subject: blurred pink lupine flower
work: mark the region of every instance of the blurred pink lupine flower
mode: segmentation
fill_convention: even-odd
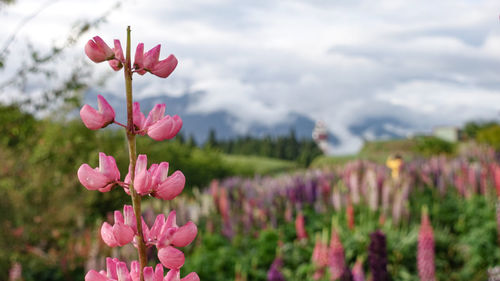
[[[168,77],[173,71],[176,67],[178,62],[174,55],[169,55],[166,59],[159,61],[159,58],[161,45],[156,46],[144,54],[144,43],[139,43],[136,49],[134,65],[135,70],[138,74],[143,75],[147,72],[151,73],[162,78]]]
[[[131,205],[125,205],[124,208],[123,214],[119,211],[114,211],[114,224],[112,227],[108,222],[104,222],[101,228],[101,236],[104,242],[110,247],[123,246],[133,241],[134,237],[137,232],[136,223],[136,219]]]
[[[344,271],[345,265],[344,249],[339,236],[335,229],[332,226],[332,230],[330,244],[328,252],[328,261],[330,268],[330,274],[331,280],[336,280],[341,277]]]
[[[324,277],[326,267],[328,264],[328,253],[327,236],[327,232],[323,230],[323,238],[318,233],[316,236],[316,241],[315,246],[313,250],[312,257],[312,261],[315,267],[315,272],[313,276],[313,280],[318,280]]]
[[[177,115],[172,116],[168,115],[164,116],[165,110],[165,104],[157,104],[149,113],[147,119],[144,115],[140,110],[140,104],[136,101],[133,106],[134,124],[138,130],[137,133],[142,135],[147,134],[155,140],[160,141],[168,139],[175,137],[182,127],[183,123],[181,118]]]
[[[87,164],[82,164],[78,170],[77,174],[80,182],[84,187],[90,190],[98,190],[101,192],[109,192],[116,182],[120,180],[120,173],[117,167],[115,160],[112,156],[107,156],[101,152],[99,154],[99,167],[94,169]]]
[[[305,220],[303,215],[302,212],[299,212],[296,217],[295,224],[296,232],[298,240],[308,239],[307,238],[308,236],[305,227]]]
[[[147,167],[147,155],[140,154],[137,159],[135,170],[134,188],[137,193],[141,195],[145,195],[150,194],[154,197],[165,200],[171,200],[181,193],[185,184],[185,177],[181,171],[175,171],[172,175],[168,176],[169,163],[165,162],[158,164],[152,164],[148,170]],[[124,181],[125,183],[130,184],[130,170]]]
[[[80,111],[80,115],[82,120],[86,127],[92,130],[96,130],[105,127],[113,122],[115,118],[115,112],[113,108],[109,104],[103,96],[98,95],[98,110],[96,110],[92,107],[86,104],[84,105]]]
[[[125,62],[125,58],[123,52],[120,41],[116,39],[114,41],[114,46],[113,50],[114,54],[114,59],[112,59],[108,61],[113,70],[117,71],[120,70]]]
[[[419,275],[421,281],[435,281],[435,265],[434,260],[435,256],[434,249],[434,238],[433,229],[430,223],[426,208],[424,206],[422,213],[421,224],[418,237],[418,244],[417,263]]]
[[[112,59],[114,58],[115,54],[111,48],[98,36],[94,36],[92,40],[89,40],[85,46],[85,52],[88,57],[93,61],[97,63]]]
[[[183,278],[181,280],[180,275],[180,271],[177,269],[171,269],[167,274],[163,280],[164,281],[200,281],[200,279],[198,275],[194,272],[192,272],[187,275]]]
[[[353,281],[365,281],[365,277],[363,267],[363,260],[358,258],[355,264],[352,269]]]

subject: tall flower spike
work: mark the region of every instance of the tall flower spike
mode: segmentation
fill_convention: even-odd
[[[89,58],[90,59],[96,63],[99,63],[108,60],[113,59],[115,55],[113,51],[99,36],[95,36],[92,40],[89,40],[85,46],[85,52],[86,54]]]
[[[88,164],[82,164],[77,172],[80,183],[86,188],[90,190],[98,190],[101,192],[109,192],[116,182],[120,180],[120,173],[116,165],[115,159],[111,156],[106,156],[102,151],[99,155],[99,168],[92,169]]]
[[[102,95],[98,95],[98,110],[96,110],[92,107],[86,104],[84,105],[80,111],[80,115],[82,120],[86,127],[92,130],[96,130],[105,127],[114,121],[115,117],[115,113],[114,109],[113,109]]]
[[[418,237],[417,267],[418,267],[419,276],[421,281],[435,281],[435,265],[434,260],[435,256],[434,249],[434,236],[433,231],[428,215],[426,206],[422,210],[421,224]]]
[[[345,263],[344,250],[339,236],[333,225],[332,230],[329,250],[328,251],[328,257],[330,269],[330,275],[332,280],[335,280],[341,277],[343,273],[345,268]]]

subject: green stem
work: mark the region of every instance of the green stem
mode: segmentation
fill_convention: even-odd
[[[143,269],[147,264],[146,247],[143,238],[143,234],[141,216],[141,197],[136,192],[133,185],[135,174],[136,158],[137,160],[136,151],[136,139],[134,131],[133,116],[132,82],[131,59],[130,27],[131,26],[127,26],[127,33],[126,60],[124,67],[124,71],[126,91],[127,111],[127,126],[126,130],[127,134],[129,152],[130,170],[130,183],[129,188],[132,200],[132,203],[136,220],[138,235],[136,236],[137,242],[140,265],[140,280],[144,281]]]

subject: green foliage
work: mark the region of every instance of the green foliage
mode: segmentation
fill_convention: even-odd
[[[500,125],[498,124],[490,124],[490,125],[484,128],[478,130],[476,134],[476,138],[478,142],[487,144],[491,146],[497,150],[500,150]]]
[[[453,154],[455,150],[455,146],[453,143],[434,137],[418,137],[416,141],[415,151],[422,155],[427,156],[443,154]]]

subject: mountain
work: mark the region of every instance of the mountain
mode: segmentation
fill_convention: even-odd
[[[203,143],[208,137],[210,130],[215,130],[217,139],[229,139],[244,135],[249,135],[254,137],[275,136],[289,135],[291,129],[295,130],[295,134],[299,139],[312,137],[312,132],[315,125],[315,121],[304,115],[294,112],[288,114],[286,121],[271,125],[256,123],[250,124],[245,132],[236,127],[240,120],[226,111],[221,110],[208,113],[193,112],[188,110],[189,106],[197,102],[203,93],[201,92],[195,92],[193,93],[188,93],[178,97],[173,97],[164,95],[160,95],[138,99],[141,105],[141,111],[146,115],[157,103],[167,103],[166,112],[170,115],[179,115],[183,121],[183,127],[181,131],[184,136],[193,136],[197,143]],[[117,120],[122,121],[126,120],[126,114],[125,99],[111,94],[106,94],[106,99],[115,110],[117,116]],[[88,91],[84,97],[84,103],[88,104],[92,106],[97,106],[97,93],[93,91]],[[339,144],[339,139],[330,133],[329,136],[329,141],[334,144]]]

